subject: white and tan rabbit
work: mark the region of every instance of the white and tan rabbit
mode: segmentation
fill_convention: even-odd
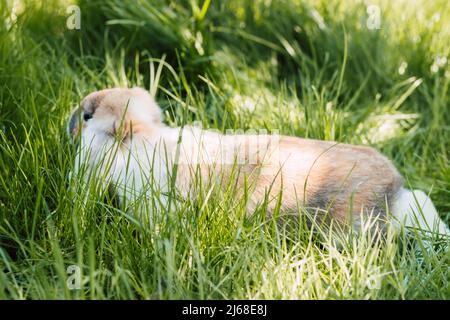
[[[299,212],[299,206],[316,213],[319,218],[326,217],[340,224],[358,227],[363,215],[375,215],[382,221],[396,221],[396,225],[448,234],[448,227],[440,218],[431,200],[424,192],[406,190],[403,186],[402,178],[391,162],[373,148],[286,136],[266,135],[226,135],[189,126],[182,128],[170,128],[163,123],[161,110],[149,93],[141,88],[115,88],[93,92],[84,98],[79,108],[72,113],[68,126],[69,134],[75,138],[81,134],[75,170],[79,171],[83,164],[89,172],[98,167],[104,180],[113,183],[119,195],[133,197],[135,192],[145,192],[149,197],[156,188],[163,194],[169,189],[174,163],[177,167],[175,185],[184,197],[192,197],[198,181],[211,181],[225,187],[229,182],[237,183],[237,190],[244,190],[244,183],[248,189],[248,213],[252,212],[266,198],[269,202],[266,213],[271,214],[281,196],[281,212],[290,213]]]

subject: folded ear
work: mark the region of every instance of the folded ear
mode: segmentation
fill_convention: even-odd
[[[113,134],[115,138],[119,141],[123,141],[130,137],[131,131],[132,122],[124,117],[123,119],[117,120],[113,123]]]

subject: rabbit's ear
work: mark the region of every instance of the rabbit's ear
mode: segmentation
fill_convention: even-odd
[[[114,136],[117,140],[122,141],[123,141],[130,137],[132,124],[130,120],[127,120],[126,118],[122,118],[124,119],[116,120],[113,124],[113,131],[112,131]]]
[[[77,108],[73,111],[72,111],[69,122],[67,128],[67,132],[70,138],[74,139],[80,132],[79,124],[80,112],[80,108]]]

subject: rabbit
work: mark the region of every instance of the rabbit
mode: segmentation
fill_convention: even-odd
[[[216,183],[220,188],[236,182],[236,197],[248,196],[247,211],[250,215],[266,198],[267,204],[267,214],[271,215],[279,205],[279,212],[295,214],[302,210],[314,213],[314,217],[320,221],[360,229],[364,217],[375,216],[382,230],[391,221],[398,228],[412,228],[449,235],[449,229],[439,216],[431,200],[423,191],[405,189],[401,176],[390,160],[371,147],[277,135],[222,134],[212,130],[203,130],[195,126],[173,128],[164,124],[161,110],[151,95],[144,89],[136,87],[106,89],[90,93],[81,102],[79,108],[72,112],[68,124],[68,134],[79,142],[74,171],[78,172],[84,167],[90,177],[96,169],[102,183],[112,185],[120,199],[133,198],[136,192],[150,197],[158,190],[162,205],[167,205],[167,194],[173,181],[182,197],[194,197],[199,181],[203,183]]]

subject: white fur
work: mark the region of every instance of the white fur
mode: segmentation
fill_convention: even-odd
[[[444,222],[440,218],[431,200],[423,191],[417,190],[412,191],[407,189],[401,188],[398,194],[397,198],[391,211],[393,215],[395,225],[400,228],[402,226],[428,232],[432,232],[446,235],[450,235],[450,230]]]

